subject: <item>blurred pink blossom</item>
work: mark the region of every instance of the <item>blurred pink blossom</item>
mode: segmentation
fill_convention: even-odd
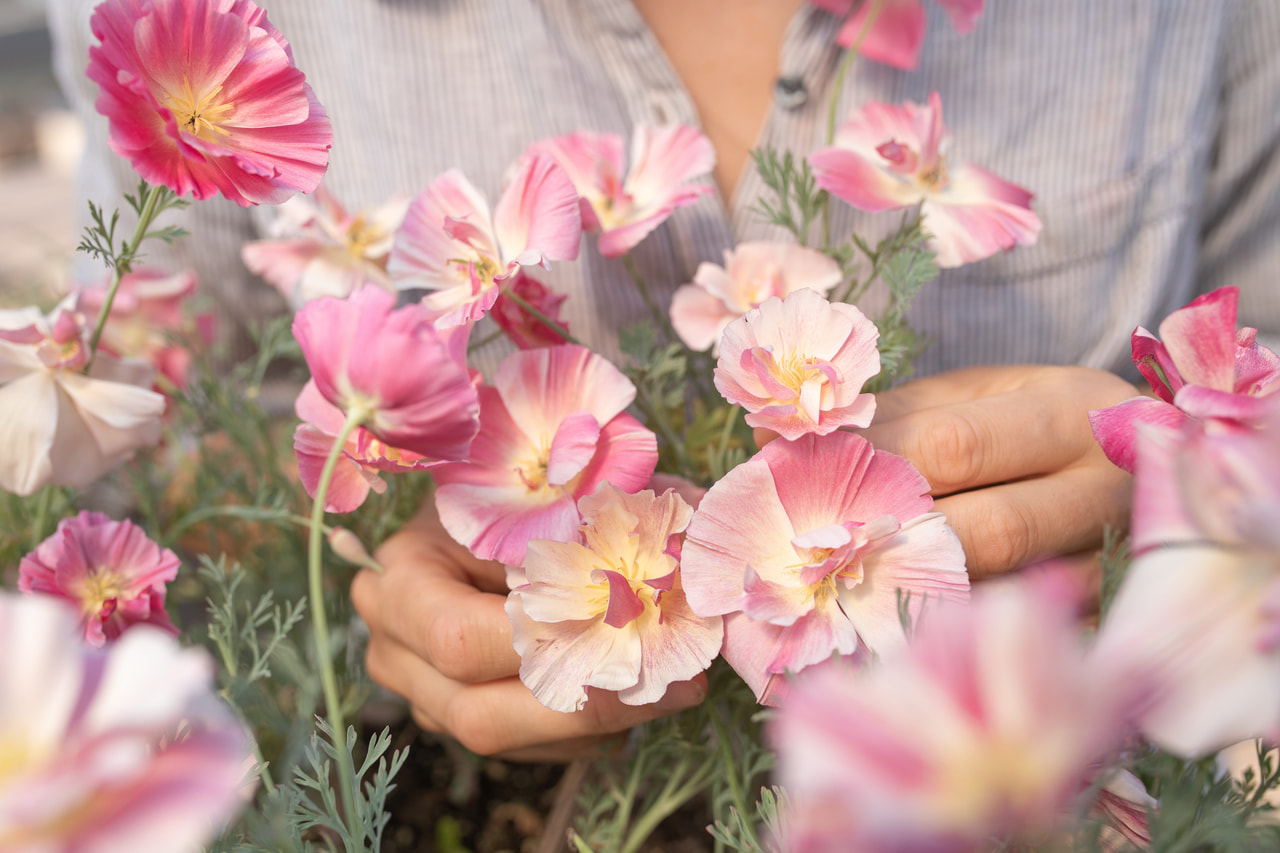
[[[969,585],[960,542],[941,514],[930,512],[929,484],[905,459],[873,448],[864,438],[845,431],[823,436],[807,435],[795,441],[775,440],[708,489],[692,519],[683,547],[682,578],[691,608],[702,616],[727,615],[724,657],[766,704],[778,701],[786,690],[780,676],[826,660],[833,654],[852,655],[882,654],[905,643],[899,608],[899,596],[909,596],[908,611],[916,616],[924,606],[967,598]]]
[[[533,539],[572,540],[579,526],[578,499],[591,494],[604,480],[627,493],[644,488],[657,464],[656,436],[625,411],[635,398],[635,386],[612,364],[581,346],[564,345],[516,352],[500,363],[491,386],[480,388],[480,429],[467,460],[434,468],[436,506],[443,525],[453,538],[481,559],[495,559],[512,566],[523,566],[528,542]]]
[[[101,646],[134,625],[147,624],[178,634],[165,611],[166,585],[176,577],[180,562],[172,551],[160,548],[143,530],[127,520],[115,521],[100,513],[85,511],[61,521],[53,534],[20,560],[18,588],[25,593],[50,595],[70,601],[80,613],[86,639],[93,646]]]
[[[800,289],[808,288],[824,296],[842,279],[839,265],[825,254],[791,243],[747,242],[724,252],[725,267],[706,262],[699,264],[692,284],[682,285],[673,295],[670,314],[673,327],[684,343],[691,349],[700,351],[710,349],[718,355],[721,335],[729,323],[773,297],[783,298]]]
[[[566,173],[548,156],[525,157],[499,200],[492,216],[485,198],[458,170],[451,170],[436,178],[414,199],[394,240],[388,270],[399,289],[423,288],[433,291],[421,300],[443,326],[477,321],[493,305],[504,282],[522,266],[537,265],[548,267],[549,260],[573,260],[578,256],[581,228],[576,192]]]
[[[624,176],[623,138],[617,134],[582,131],[539,141],[529,151],[549,155],[567,172],[580,198],[583,230],[600,234],[598,249],[604,257],[617,257],[627,253],[679,208],[694,203],[699,197],[715,191],[711,185],[687,183],[710,173],[715,164],[715,152],[709,140],[697,129],[688,125],[638,126],[633,131],[630,154],[631,170]]]
[[[746,423],[753,427],[773,430],[788,440],[812,433],[825,436],[843,426],[864,427],[870,424],[875,412],[875,395],[861,392],[863,384],[879,372],[878,328],[855,307],[842,303],[830,303],[813,290],[801,289],[782,299],[771,297],[727,326],[722,337],[719,358],[714,373],[714,385],[727,401],[747,409]]]
[[[242,803],[246,764],[251,761],[251,744],[242,726],[214,694],[212,662],[203,651],[181,648],[173,637],[143,625],[101,650],[86,646],[72,610],[54,600],[0,595],[0,748],[6,760],[0,782],[0,848],[11,853],[114,853],[118,851],[194,850],[211,840]]]
[[[558,345],[564,343],[565,339],[511,298],[511,293],[528,303],[567,332],[569,327],[560,317],[560,308],[568,296],[554,292],[521,269],[507,280],[507,285],[497,297],[489,316],[519,349],[528,349]]]
[[[900,106],[870,101],[839,127],[832,147],[821,149],[808,157],[819,186],[859,209],[874,212],[893,210],[919,204],[940,267],[951,268],[978,261],[1015,246],[1034,244],[1042,224],[1029,207],[1033,194],[975,165],[958,162],[950,155],[951,135],[942,122],[940,98],[935,91],[924,106],[909,101]]]
[[[870,60],[905,70],[911,70],[917,67],[926,29],[926,15],[923,0],[811,0],[813,5],[839,16],[847,16],[837,36],[837,43],[843,47],[850,47],[861,35],[871,10],[878,6],[877,14],[861,43],[860,53]],[[950,15],[954,28],[962,35],[972,31],[983,8],[984,0],[936,0]]]
[[[578,501],[583,523],[571,541],[531,540],[524,565],[527,584],[512,590],[505,606],[514,628],[514,645],[521,658],[520,677],[544,706],[564,712],[579,710],[588,702],[587,686],[617,691],[622,702],[638,706],[659,701],[671,683],[690,679],[707,668],[720,650],[723,631],[720,617],[702,618],[690,611],[681,587],[678,568],[680,534],[688,524],[692,508],[671,489],[659,496],[648,489],[631,496],[603,482],[596,492]]]
[[[309,192],[316,188],[327,167],[332,131],[324,110],[294,64],[290,45],[251,0],[106,0],[95,8],[89,25],[101,44],[90,48],[89,77],[101,86],[96,109],[110,120],[109,144],[147,181],[202,200],[218,193],[242,206],[282,202],[296,191]]]

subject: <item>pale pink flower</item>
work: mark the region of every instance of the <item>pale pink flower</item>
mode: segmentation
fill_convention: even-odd
[[[895,851],[987,851],[1006,840],[1040,842],[1074,810],[1078,796],[1123,736],[1120,691],[1089,666],[1071,608],[1024,581],[991,583],[976,591],[969,606],[941,604],[929,609],[915,627],[912,642],[858,673],[845,662],[833,662],[798,676],[787,704],[776,714],[770,732],[779,760],[778,776],[792,803],[785,849],[799,853],[814,851]]]
[[[1144,850],[1151,848],[1152,837],[1148,815],[1159,810],[1159,803],[1148,791],[1140,779],[1127,770],[1115,769],[1108,772],[1091,809],[1091,816],[1103,822],[1098,834],[1099,848],[1104,853],[1126,853],[1135,849]]]
[[[180,563],[173,551],[161,548],[140,528],[126,520],[117,522],[100,513],[85,511],[61,521],[53,534],[22,559],[19,565],[19,589],[27,593],[51,595],[71,602],[80,613],[85,637],[90,644],[100,646],[134,625],[149,624],[177,634],[165,610],[166,584],[175,579]]]
[[[721,335],[729,323],[773,297],[783,298],[805,287],[825,296],[842,278],[839,265],[825,254],[791,243],[750,242],[738,244],[734,250],[725,250],[725,267],[706,262],[699,264],[692,284],[682,285],[673,295],[670,311],[672,327],[690,349],[700,351],[710,349],[718,355]]]
[[[182,338],[201,341],[207,345],[212,342],[216,320],[213,314],[188,315],[184,308],[187,299],[195,292],[197,281],[193,270],[171,273],[155,268],[139,267],[122,277],[99,343],[101,350],[117,356],[146,359],[174,387],[185,388],[192,353],[182,342]],[[77,309],[89,317],[97,317],[110,286],[110,277],[93,285],[77,289]]]
[[[720,650],[723,632],[722,619],[697,617],[688,607],[678,576],[679,536],[687,525],[693,509],[670,489],[659,497],[647,490],[631,496],[603,482],[595,493],[582,498],[578,504],[582,519],[580,534],[569,541],[531,540],[524,568],[528,583],[511,591],[505,608],[512,622],[514,646],[521,657],[520,677],[543,705],[562,712],[580,710],[588,700],[587,686],[616,691],[623,704],[641,705],[659,701],[673,682],[689,680],[707,668]]]
[[[344,300],[327,297],[308,302],[294,317],[293,328],[320,394],[347,416],[363,414],[362,426],[386,444],[438,460],[465,458],[478,424],[479,407],[473,383],[464,361],[468,326],[446,332],[436,330],[419,304],[395,310],[395,295],[368,284]]]
[[[582,131],[543,140],[531,146],[530,151],[550,155],[568,174],[580,197],[583,230],[600,234],[598,249],[604,257],[616,257],[626,254],[676,210],[715,190],[709,184],[689,184],[690,180],[710,174],[715,162],[715,151],[709,140],[697,129],[688,125],[640,126],[635,127],[631,142],[630,169],[624,176],[623,138],[617,134]]]
[[[966,599],[969,587],[961,545],[941,514],[930,512],[929,484],[905,459],[873,448],[866,440],[852,433],[838,432],[825,436],[807,435],[795,441],[775,440],[712,486],[703,498],[689,526],[683,550],[682,578],[691,608],[702,616],[731,615],[726,622],[725,658],[764,701],[776,701],[785,688],[779,677],[827,659],[834,653],[849,655],[883,654],[905,641],[899,613],[899,596],[909,596],[908,610],[917,616],[926,603]]]
[[[147,181],[202,200],[218,192],[242,206],[283,201],[296,191],[314,191],[327,167],[332,131],[324,110],[294,64],[289,44],[251,0],[106,0],[95,8],[90,24],[100,44],[90,49],[89,77],[101,86],[96,108],[110,120],[109,144]]]
[[[241,805],[246,763],[251,761],[250,742],[242,726],[214,694],[212,662],[203,650],[183,649],[172,636],[141,625],[102,650],[86,646],[72,610],[56,600],[0,595],[0,753],[6,757],[0,781],[0,848],[11,853],[102,853],[195,850],[212,839]]]
[[[879,5],[877,16],[861,42],[860,53],[870,60],[905,70],[916,69],[926,30],[926,13],[923,0],[876,0],[811,0],[814,6],[841,16],[848,16],[837,35],[837,42],[843,47],[850,47],[862,33],[871,9]],[[956,30],[963,35],[972,31],[983,8],[984,0],[936,0],[949,15]]]
[[[656,436],[624,411],[634,400],[635,386],[609,362],[576,344],[516,352],[499,364],[492,385],[480,388],[480,429],[466,461],[442,465],[432,472],[437,483],[436,504],[442,524],[453,538],[481,559],[494,559],[515,567],[524,564],[527,543],[532,539],[572,540],[579,523],[577,502],[606,481],[627,493],[644,488],[657,464]]]
[[[47,316],[34,308],[0,312],[0,434],[5,438],[0,453],[0,488],[26,496],[48,484],[83,488],[130,456],[138,448],[157,443],[166,400],[151,389],[153,370],[147,363],[133,359],[119,360],[101,353],[94,359],[89,376],[82,372],[88,358],[88,332],[84,316],[72,311],[70,297]]]
[[[829,302],[812,290],[802,289],[782,299],[772,297],[728,325],[723,333],[714,379],[717,390],[731,403],[747,409],[746,423],[753,427],[770,429],[791,440],[806,434],[828,434],[843,426],[862,427],[869,425],[875,413],[875,396],[861,391],[863,384],[879,372],[878,329],[855,306]]]
[[[403,219],[409,203],[408,198],[399,198],[352,214],[322,185],[316,189],[313,197],[295,196],[282,204],[271,228],[272,239],[248,242],[241,247],[241,256],[247,268],[277,288],[295,309],[313,299],[324,296],[345,297],[363,284],[374,284],[388,291],[393,290],[386,266],[395,232]]]
[[[479,319],[493,304],[504,282],[522,266],[539,265],[547,267],[550,260],[574,260],[579,252],[581,224],[576,191],[566,174],[549,156],[524,157],[499,200],[492,216],[485,198],[458,170],[451,170],[436,178],[414,199],[393,242],[388,271],[399,289],[424,288],[433,292],[424,297],[423,304],[437,315],[440,325],[456,325]]]
[[[1250,423],[1261,417],[1267,404],[1264,399],[1280,390],[1280,355],[1257,342],[1257,330],[1250,327],[1236,328],[1238,289],[1226,286],[1203,295],[1169,315],[1159,326],[1160,339],[1141,326],[1132,335],[1133,360],[1159,399],[1141,396],[1089,414],[1094,434],[1111,461],[1123,469],[1133,472],[1137,424],[1142,423],[1177,427],[1189,420]]]
[[[543,322],[511,299],[510,294],[518,296],[560,327],[563,331],[568,331],[567,323],[560,319],[560,309],[567,296],[555,293],[521,269],[509,278],[493,306],[489,316],[494,322],[519,349],[527,349],[558,345],[565,342],[565,338],[551,329]]]
[[[909,101],[900,106],[871,101],[848,119],[838,130],[833,145],[809,156],[818,185],[857,208],[875,213],[919,204],[939,267],[950,268],[985,259],[1004,249],[1035,243],[1042,224],[1030,208],[1032,193],[977,166],[956,161],[950,156],[951,135],[942,122],[940,96],[934,91],[925,107]]]

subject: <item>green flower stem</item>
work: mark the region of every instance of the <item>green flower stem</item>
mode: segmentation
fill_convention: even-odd
[[[511,289],[507,289],[505,295],[567,343],[582,345],[567,329],[535,307],[525,299],[515,293]]]
[[[711,775],[713,767],[711,762],[706,762],[683,783],[679,784],[688,770],[687,756],[670,772],[667,782],[654,803],[633,825],[619,853],[635,853],[664,820],[704,788]]]
[[[156,216],[166,187],[157,185],[148,187],[142,209],[133,235],[114,267],[112,283],[97,318],[94,330],[91,336],[89,357],[85,367],[86,373],[93,361],[115,297],[123,277]]]
[[[710,715],[715,730],[722,761],[725,767],[725,775],[733,804],[743,819],[743,825],[749,834],[754,849],[760,849],[760,842],[755,830],[752,816],[754,812],[754,802],[749,804],[739,778],[729,741],[728,734],[718,707],[712,707]]]
[[[44,540],[55,487],[47,484],[41,490],[36,499],[36,514],[32,524],[32,551]]]
[[[213,518],[222,517],[236,518],[249,521],[284,522],[290,523],[310,529],[312,523],[312,519],[294,514],[286,510],[237,505],[216,505],[195,510],[185,515],[171,526],[160,538],[162,545],[172,543],[178,534],[200,522]],[[328,535],[331,531],[330,527],[322,525],[322,533]]]
[[[355,853],[364,853],[364,829],[361,811],[357,808],[354,773],[346,740],[347,729],[338,692],[329,639],[321,567],[322,536],[324,531],[323,517],[329,486],[348,439],[353,430],[367,420],[371,412],[362,406],[350,411],[321,472],[312,513],[308,552],[308,575],[313,634],[320,671],[327,716],[333,732],[338,765],[339,785],[347,824],[349,828],[352,847]]]
[[[631,254],[628,252],[621,257],[628,272],[653,316],[656,323],[665,333],[668,341],[678,340],[676,334],[671,324],[668,314],[662,311],[656,301],[645,280],[639,271]]]

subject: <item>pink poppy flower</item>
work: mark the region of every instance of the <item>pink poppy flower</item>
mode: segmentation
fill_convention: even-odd
[[[0,781],[0,849],[16,853],[198,850],[212,839],[241,806],[252,751],[243,727],[214,694],[212,662],[203,650],[181,648],[173,637],[142,625],[102,650],[85,646],[72,609],[50,599],[0,595],[0,738],[6,761]]]
[[[746,422],[753,427],[771,429],[790,441],[808,433],[828,434],[843,426],[862,427],[869,425],[875,413],[875,395],[861,392],[863,384],[879,372],[878,329],[856,307],[842,303],[830,303],[812,290],[802,289],[787,296],[785,300],[772,297],[726,327],[714,376],[715,386],[727,401],[747,409]]]
[[[583,230],[600,234],[598,249],[604,257],[617,257],[626,254],[676,210],[715,190],[708,184],[688,184],[689,180],[709,174],[716,163],[713,145],[699,130],[688,125],[639,126],[634,129],[630,154],[631,168],[624,178],[623,139],[618,134],[581,131],[536,142],[529,151],[550,155],[568,174],[580,197]]]
[[[749,242],[739,244],[734,250],[725,250],[725,267],[705,262],[699,265],[692,284],[682,285],[673,295],[670,311],[672,326],[689,349],[700,351],[710,349],[718,355],[720,338],[729,323],[773,297],[784,298],[795,291],[806,288],[825,296],[842,278],[839,265],[826,255],[792,243]]]
[[[1132,335],[1133,360],[1159,399],[1136,397],[1113,407],[1089,413],[1094,434],[1111,461],[1127,471],[1134,471],[1136,430],[1139,423],[1178,427],[1189,419],[1253,423],[1266,409],[1264,399],[1280,390],[1280,355],[1257,342],[1257,330],[1249,327],[1236,328],[1238,288],[1224,287],[1198,297],[1186,306],[1170,314],[1159,326],[1160,339],[1141,326]]]
[[[867,103],[838,129],[833,146],[821,149],[808,157],[819,186],[859,209],[874,212],[893,210],[920,204],[939,267],[950,268],[978,261],[1015,246],[1034,244],[1042,224],[1030,208],[1032,193],[975,165],[957,162],[950,156],[951,135],[942,122],[940,97],[934,92],[925,107],[909,101],[900,106],[876,102]]]
[[[345,297],[363,284],[374,284],[388,291],[393,290],[386,268],[394,234],[403,219],[409,203],[407,198],[399,198],[370,209],[350,214],[334,196],[322,186],[317,188],[313,198],[295,196],[280,206],[277,218],[271,227],[272,239],[248,242],[242,246],[241,255],[246,266],[278,289],[295,309],[309,301],[324,296]]]
[[[359,411],[367,416],[361,425],[388,445],[437,459],[464,459],[477,429],[479,408],[475,388],[464,362],[468,327],[441,334],[429,321],[418,304],[395,309],[395,296],[369,284],[342,300],[327,297],[307,303],[295,316],[293,328],[320,394],[346,415]]]
[[[316,188],[327,167],[332,131],[324,110],[294,64],[289,44],[267,20],[264,11],[249,0],[106,0],[95,8],[90,24],[99,45],[90,49],[89,77],[101,86],[96,108],[111,121],[109,143],[147,181],[202,200],[218,193],[242,206],[282,202],[296,191],[309,192]]]
[[[874,450],[866,440],[852,433],[839,432],[824,436],[807,435],[795,441],[775,440],[712,486],[702,500],[690,524],[683,549],[682,580],[692,609],[703,616],[727,615],[724,657],[764,701],[777,701],[785,687],[779,677],[840,654],[883,653],[905,642],[899,611],[899,595],[910,595],[909,610],[917,616],[924,603],[966,599],[969,586],[960,542],[941,514],[933,513],[928,483],[904,458]]]
[[[647,490],[631,496],[603,482],[596,492],[579,500],[582,522],[579,535],[570,541],[533,540],[524,567],[528,584],[511,591],[506,604],[516,650],[521,656],[520,678],[544,706],[563,712],[579,711],[588,701],[587,686],[617,691],[621,702],[637,706],[659,701],[671,683],[690,679],[707,668],[721,649],[722,619],[697,617],[689,608],[681,587],[678,569],[679,535],[687,525],[693,509],[670,489],[659,497]]]
[[[861,43],[860,53],[870,60],[905,70],[911,70],[917,67],[926,28],[925,6],[921,0],[880,0],[877,15]],[[877,3],[865,0],[811,0],[814,6],[840,16],[848,16],[837,35],[837,42],[843,47],[850,47],[863,32],[869,12]],[[957,32],[964,34],[971,32],[983,8],[984,0],[936,0],[948,13]]]
[[[47,316],[34,308],[0,312],[0,434],[6,438],[0,453],[0,488],[26,496],[48,484],[83,488],[129,457],[138,448],[157,443],[166,400],[151,389],[153,370],[147,363],[132,359],[120,360],[99,352],[87,377],[82,371],[88,359],[89,334],[83,316],[71,311],[72,296]]]
[[[438,316],[436,322],[444,327],[478,320],[494,304],[502,285],[519,267],[533,265],[549,266],[548,260],[575,260],[579,249],[581,225],[576,192],[566,173],[548,156],[525,157],[502,195],[492,216],[483,195],[458,171],[451,170],[433,180],[412,203],[394,240],[388,270],[399,289],[425,288],[434,292],[423,298],[423,304]]]
[[[494,303],[490,316],[495,323],[519,349],[528,349],[559,345],[566,340],[510,298],[509,294],[515,294],[568,332],[567,323],[560,319],[560,309],[567,296],[553,292],[540,282],[520,269],[511,277]]]
[[[111,312],[99,343],[101,349],[116,356],[140,358],[149,362],[174,387],[185,388],[192,352],[180,342],[180,338],[197,339],[207,345],[213,342],[216,319],[212,313],[189,317],[182,306],[195,291],[197,284],[195,273],[189,270],[173,273],[153,268],[140,267],[123,276],[112,304]],[[77,289],[77,309],[89,317],[97,317],[111,282],[106,278],[92,286]]]
[[[86,511],[60,522],[54,534],[21,560],[19,567],[19,589],[24,592],[50,595],[70,601],[81,614],[86,641],[98,647],[135,625],[149,624],[177,634],[165,610],[166,584],[175,579],[180,562],[172,551],[163,549],[147,537],[145,531],[128,521],[114,521],[100,513]]]
[[[606,481],[627,493],[643,489],[657,464],[656,436],[624,411],[636,396],[633,384],[608,361],[576,344],[516,352],[499,364],[492,386],[480,388],[480,429],[466,461],[442,465],[432,471],[438,486],[435,497],[440,520],[452,537],[481,559],[493,559],[518,568],[524,564],[527,543],[532,539],[572,540],[579,523],[577,502]]]
[[[789,817],[785,849],[805,853],[812,851],[940,851],[977,853],[1020,841],[1039,845],[1074,812],[1079,795],[1122,738],[1122,691],[1089,666],[1071,610],[1025,581],[984,585],[968,606],[942,604],[931,608],[916,626],[910,646],[892,651],[860,673],[841,660],[799,675],[787,704],[777,714],[769,731],[779,759],[778,777],[795,807]]]

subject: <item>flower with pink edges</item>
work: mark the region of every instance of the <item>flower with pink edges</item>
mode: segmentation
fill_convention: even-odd
[[[967,606],[940,604],[930,608],[915,626],[912,641],[859,673],[845,661],[832,662],[798,676],[787,704],[775,715],[768,733],[779,757],[778,777],[795,807],[789,815],[785,849],[799,852],[856,850],[868,853],[912,851],[985,852],[1005,841],[1039,844],[1071,815],[1098,768],[1123,738],[1123,691],[1088,663],[1073,609],[1024,579],[986,584]]]
[[[1140,396],[1106,409],[1089,412],[1094,434],[1110,460],[1124,470],[1134,471],[1136,431],[1139,423],[1177,427],[1188,420],[1251,423],[1261,416],[1267,405],[1264,399],[1280,390],[1280,355],[1258,342],[1256,328],[1236,327],[1238,288],[1224,287],[1203,295],[1169,315],[1159,326],[1160,338],[1139,326],[1132,335],[1133,362],[1150,384],[1158,399]]]
[[[802,289],[780,299],[774,296],[725,327],[714,377],[715,386],[728,402],[747,409],[746,422],[753,427],[770,429],[791,440],[810,433],[826,435],[843,426],[866,427],[875,413],[875,396],[861,391],[863,384],[879,372],[878,329],[856,307],[842,303],[831,303],[812,290]]]
[[[871,101],[855,113],[837,130],[833,145],[809,155],[817,185],[859,209],[876,213],[919,204],[939,267],[950,268],[978,261],[1012,247],[1034,243],[1042,227],[1039,218],[1029,209],[1033,194],[977,166],[955,161],[950,154],[952,137],[942,121],[941,102],[935,91],[924,106],[909,101],[900,106]]]
[[[700,351],[709,349],[718,354],[721,335],[730,323],[773,297],[784,298],[796,291],[807,288],[825,296],[842,278],[839,265],[825,254],[791,243],[747,242],[725,251],[723,267],[707,262],[700,263],[692,283],[678,287],[673,296],[670,311],[671,325],[689,349]]]
[[[825,436],[807,435],[795,441],[775,440],[708,489],[690,523],[683,548],[682,579],[691,608],[702,616],[727,615],[724,657],[767,705],[779,702],[787,689],[780,676],[839,655],[883,654],[905,642],[899,609],[899,597],[908,596],[907,607],[914,616],[927,604],[966,599],[969,587],[962,547],[940,513],[933,513],[928,484],[905,458],[873,449],[866,440],[852,433],[838,432]]]
[[[493,305],[505,281],[523,266],[539,265],[547,268],[552,260],[574,260],[578,255],[582,224],[575,190],[567,174],[548,156],[532,156],[521,159],[514,176],[502,194],[492,215],[484,197],[458,170],[451,170],[433,180],[412,202],[393,243],[388,268],[396,287],[403,289],[423,288],[432,291],[422,301],[443,327],[477,321]]]
[[[709,666],[720,650],[723,632],[721,617],[699,617],[689,609],[679,579],[679,540],[693,509],[671,489],[660,495],[646,489],[632,496],[605,483],[577,503],[582,517],[579,535],[568,541],[532,540],[524,566],[527,583],[511,591],[505,608],[512,622],[514,645],[521,657],[520,678],[545,707],[566,712],[580,710],[588,700],[587,687],[616,691],[623,704],[642,705],[659,701],[671,683],[691,679]]]
[[[560,309],[567,296],[555,293],[521,269],[510,278],[495,302],[489,315],[494,322],[519,349],[528,349],[558,345],[565,342],[565,338],[551,329],[541,320],[512,298],[514,294],[567,332],[569,327],[560,317]]]
[[[117,522],[100,513],[85,511],[60,522],[54,534],[21,559],[19,566],[19,589],[25,593],[49,595],[71,602],[80,613],[86,641],[98,647],[136,625],[148,624],[177,634],[165,610],[166,585],[176,577],[180,563],[175,553],[154,543],[142,529],[126,520]]]
[[[811,0],[813,5],[839,16],[847,16],[837,36],[838,45],[848,48],[861,37],[860,53],[870,60],[904,70],[911,70],[917,67],[926,29],[926,14],[923,0],[815,0]],[[984,5],[984,0],[936,0],[948,14],[957,33],[966,34],[972,31]],[[876,8],[876,16],[864,36],[868,15]]]
[[[191,351],[181,343],[181,338],[196,339],[207,345],[213,342],[216,320],[214,314],[201,314],[190,318],[183,307],[198,285],[193,270],[172,273],[156,268],[139,267],[121,278],[100,342],[100,349],[117,356],[141,358],[151,363],[162,377],[174,387],[185,388],[191,361]],[[77,289],[77,309],[89,317],[97,317],[112,282],[107,278],[94,285]]]
[[[492,385],[480,388],[480,429],[467,460],[443,465],[432,471],[438,486],[435,497],[440,520],[452,537],[481,559],[494,559],[512,566],[523,566],[527,544],[533,539],[573,540],[580,522],[577,503],[605,481],[628,493],[644,488],[655,468],[658,458],[656,436],[624,410],[634,401],[635,386],[612,364],[581,346],[565,345],[513,353],[498,366]]]
[[[252,748],[244,728],[214,694],[212,661],[203,650],[183,649],[171,635],[140,625],[103,650],[86,647],[73,610],[56,600],[0,594],[0,752],[6,759],[0,782],[0,849],[16,853],[194,850],[213,839],[241,805]]]
[[[631,170],[625,173],[622,137],[617,134],[581,131],[536,142],[529,151],[549,155],[568,173],[581,200],[583,230],[599,234],[598,250],[605,258],[625,255],[675,211],[714,191],[711,185],[687,183],[693,179],[710,174],[715,164],[715,151],[709,140],[697,129],[687,125],[639,126],[633,130],[630,155]]]
[[[201,200],[218,193],[242,206],[282,202],[296,191],[314,191],[326,169],[333,135],[326,113],[294,63],[290,45],[268,21],[265,12],[249,0],[106,0],[95,8],[89,25],[101,44],[90,48],[89,77],[101,87],[96,107],[110,122],[109,144],[148,182]]]
[[[374,284],[390,292],[393,288],[386,267],[395,231],[403,220],[409,202],[407,198],[398,198],[375,207],[351,213],[323,186],[319,186],[311,198],[296,196],[283,203],[271,228],[271,239],[247,242],[241,247],[241,257],[248,269],[276,287],[295,309],[309,301],[324,296],[345,297],[363,284]]]
[[[395,309],[396,296],[368,284],[344,300],[327,297],[307,303],[294,317],[293,328],[319,393],[347,417],[360,417],[360,425],[386,444],[436,459],[465,459],[478,425],[479,407],[474,384],[464,362],[469,327],[442,332],[435,328],[419,304]]]
[[[34,308],[0,312],[0,434],[6,438],[0,453],[0,488],[26,496],[49,484],[82,489],[130,456],[136,449],[158,442],[165,398],[150,389],[154,373],[150,365],[135,359],[118,359],[99,352],[86,376],[83,370],[89,359],[89,334],[84,316],[71,309],[75,297],[70,297],[47,315]]]

